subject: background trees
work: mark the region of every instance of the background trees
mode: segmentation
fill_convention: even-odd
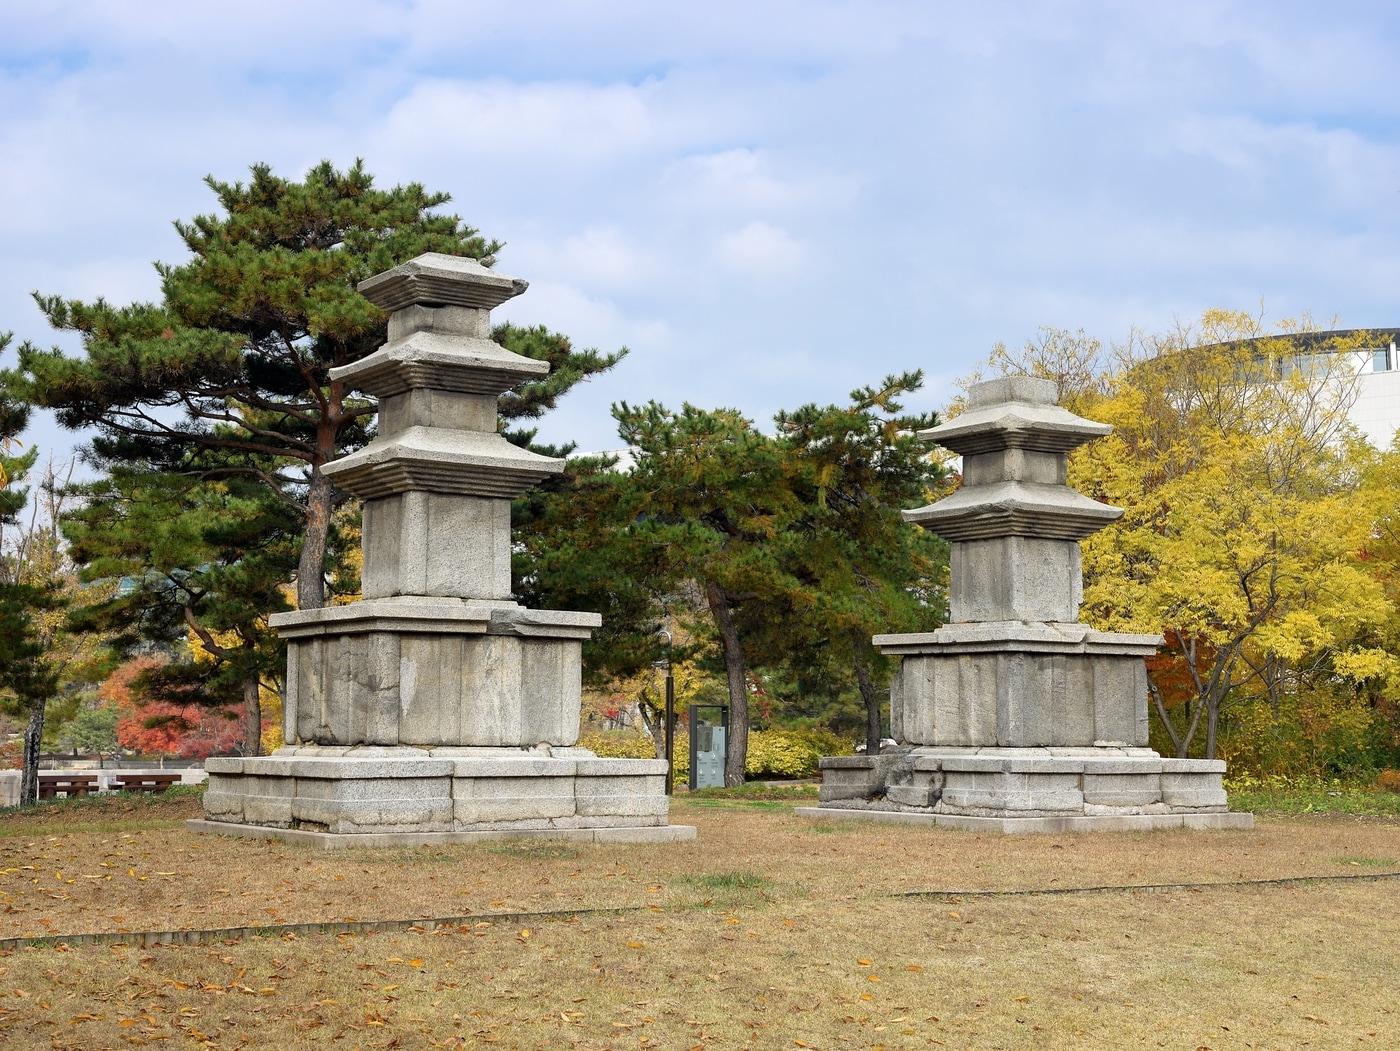
[[[1163,750],[1176,754],[1228,755],[1258,769],[1344,773],[1394,761],[1381,740],[1394,736],[1388,659],[1382,644],[1396,633],[1395,550],[1387,544],[1396,493],[1390,475],[1397,452],[1370,449],[1351,431],[1345,416],[1354,381],[1353,340],[1335,339],[1300,361],[1292,335],[1307,325],[1288,326],[1272,339],[1255,317],[1211,310],[1196,328],[1153,337],[1138,335],[1110,354],[1072,334],[1058,333],[997,357],[1000,370],[1082,378],[1067,389],[1067,401],[1081,414],[1115,425],[1114,435],[1077,450],[1070,460],[1071,485],[1126,510],[1121,521],[1084,542],[1084,618],[1106,629],[1160,632],[1167,639],[1162,655],[1150,662],[1151,699]]]
[[[23,725],[21,803],[26,805],[36,800],[38,762],[46,728],[55,714],[60,722],[80,714],[102,670],[102,636],[73,629],[68,612],[100,599],[105,590],[81,588],[60,534],[60,520],[71,498],[66,489],[67,472],[60,476],[51,463],[45,466],[36,485],[29,484],[38,458],[38,449],[18,450],[17,436],[27,422],[29,408],[10,393],[13,373],[0,370],[0,713],[19,719]],[[0,353],[11,339],[0,333]]]
[[[623,403],[613,409],[620,433],[635,461],[629,479],[638,519],[632,535],[674,589],[691,583],[709,617],[722,656],[730,708],[730,732],[725,775],[727,784],[743,783],[749,722],[750,654],[746,652],[743,624],[770,620],[785,598],[802,588],[779,553],[800,510],[785,477],[780,445],[733,410],[706,411],[687,404],[677,413],[653,402],[636,408]]]
[[[20,804],[36,801],[38,758],[46,705],[57,686],[57,670],[48,657],[44,617],[59,604],[51,583],[34,572],[26,537],[19,529],[19,518],[28,500],[29,490],[23,483],[37,459],[37,449],[13,455],[18,436],[28,422],[29,406],[5,394],[5,388],[0,385],[0,705],[24,721]],[[12,338],[7,334],[0,336],[0,351],[4,350]]]
[[[660,655],[656,630],[665,625],[681,643],[675,656],[697,696],[708,668],[714,688],[731,706],[726,782],[742,783],[754,707],[764,722],[804,719],[859,727],[878,750],[888,668],[869,642],[874,632],[937,624],[947,554],[939,541],[904,522],[899,509],[924,502],[943,474],[913,433],[934,417],[904,415],[899,399],[921,387],[922,374],[912,372],[854,392],[849,405],[807,406],[777,416],[773,433],[765,433],[735,410],[619,404],[614,409],[629,468],[597,463],[575,475],[573,486],[541,501],[526,537],[525,583],[544,604],[574,604],[604,613],[604,634],[589,652],[598,685],[644,692],[648,663]],[[853,724],[839,707],[842,697],[857,698]]]
[[[110,600],[88,606],[79,619],[80,625],[109,632],[111,644],[123,654],[146,652],[157,646],[166,658],[148,663],[128,686],[124,744],[162,745],[205,724],[209,715],[242,724],[225,744],[251,756],[261,753],[263,691],[279,692],[283,673],[283,651],[266,624],[269,615],[289,608],[289,583],[296,569],[300,521],[290,507],[239,474],[214,482],[121,469],[81,487],[87,501],[65,521],[64,529],[84,581],[121,581]],[[164,733],[143,742],[132,731],[138,708],[132,697],[142,697],[150,706],[146,728]]]
[[[799,510],[782,555],[799,587],[788,592],[784,606],[762,626],[773,649],[790,664],[799,690],[809,695],[831,695],[853,679],[864,710],[864,739],[869,755],[880,750],[887,663],[871,644],[873,634],[933,629],[942,621],[947,549],[935,536],[905,523],[900,510],[924,504],[946,475],[916,433],[939,422],[934,414],[904,415],[900,399],[920,389],[924,378],[919,371],[886,377],[880,385],[852,391],[849,405],[805,406],[775,418],[787,476]]]

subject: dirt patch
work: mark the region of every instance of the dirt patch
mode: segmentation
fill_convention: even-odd
[[[324,853],[285,844],[191,834],[181,824],[198,806],[186,799],[167,812],[123,805],[52,808],[47,815],[0,818],[0,937],[105,931],[225,927],[290,922],[390,919],[607,906],[672,907],[767,898],[847,903],[896,891],[1212,881],[1377,871],[1376,859],[1400,857],[1400,825],[1317,818],[1265,818],[1254,831],[1128,833],[1021,837],[872,825],[828,825],[796,819],[784,803],[677,802],[674,820],[700,826],[697,842],[667,845],[590,847],[528,840],[453,847]]]
[[[482,919],[437,932],[262,938],[219,944],[149,949],[103,946],[28,948],[0,955],[0,1046],[78,1048],[193,1042],[213,1046],[466,1046],[618,1048],[1258,1046],[1394,1046],[1400,1042],[1400,914],[1390,882],[1004,899],[901,898],[898,891],[1196,882],[1377,872],[1400,853],[1400,824],[1321,818],[1265,818],[1255,830],[1014,837],[872,825],[810,823],[792,816],[789,804],[678,800],[674,820],[700,826],[696,843],[607,847],[524,841],[412,850],[322,853],[281,844],[189,834],[181,823],[198,804],[174,799],[157,807],[116,801],[0,818],[0,936],[423,917],[611,906],[635,909],[626,915],[504,922]]]
[[[440,932],[246,941],[206,947],[31,949],[0,956],[0,1042],[12,1047],[92,1048],[172,1041],[216,1047],[269,1046],[596,1048],[1106,1047],[1393,1046],[1399,1041],[1400,925],[1392,888],[1354,884],[1264,891],[1228,890],[1086,899],[1001,899],[964,903],[872,897],[838,907],[812,898],[776,898],[735,908],[693,909],[526,926],[480,923]]]

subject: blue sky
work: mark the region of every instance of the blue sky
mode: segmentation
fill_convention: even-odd
[[[51,343],[29,290],[129,301],[157,294],[152,261],[184,257],[169,223],[211,208],[203,174],[234,180],[260,159],[293,176],[323,157],[344,165],[360,155],[382,183],[416,180],[453,194],[455,211],[507,245],[497,266],[532,285],[497,316],[551,325],[584,345],[633,349],[623,366],[575,393],[544,423],[543,437],[600,449],[617,445],[607,407],[620,399],[736,406],[763,422],[778,408],[835,399],[894,370],[924,367],[930,380],[918,408],[936,408],[996,342],[1022,343],[1042,324],[1083,329],[1106,340],[1174,325],[1216,305],[1358,325],[1400,325],[1400,97],[1389,74],[1400,37],[1395,8],[1385,4],[1077,3],[558,3],[380,2],[80,3],[0,1],[0,330]],[[30,438],[63,453],[75,438],[39,419]]]

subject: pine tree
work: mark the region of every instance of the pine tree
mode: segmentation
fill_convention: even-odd
[[[244,714],[243,752],[250,755],[260,754],[262,687],[277,691],[284,661],[282,648],[266,623],[268,615],[288,608],[286,585],[294,570],[301,523],[294,511],[256,482],[236,474],[217,481],[192,480],[179,471],[166,475],[122,469],[82,487],[85,504],[65,520],[65,533],[85,581],[120,580],[113,598],[83,610],[79,626],[110,631],[110,647],[124,655],[144,651],[154,642],[172,654],[172,660],[149,667],[135,686],[167,711],[212,710]]]
[[[937,424],[934,414],[905,415],[899,400],[922,387],[921,371],[886,377],[880,386],[853,390],[849,405],[808,405],[775,418],[787,465],[785,474],[802,510],[781,547],[789,576],[801,586],[788,592],[789,602],[778,616],[749,629],[770,659],[782,657],[803,693],[836,693],[854,680],[864,708],[867,755],[877,753],[883,736],[879,682],[886,677],[886,661],[870,643],[873,634],[933,629],[943,618],[942,582],[947,563],[947,544],[903,519],[900,510],[925,503],[946,472],[929,457],[916,432]]]
[[[37,449],[11,454],[30,417],[30,408],[13,395],[13,373],[0,371],[0,707],[24,719],[22,776],[20,794],[21,806],[37,802],[38,766],[47,703],[58,687],[58,671],[50,660],[39,620],[43,613],[55,609],[59,602],[51,581],[32,577],[27,557],[11,543],[9,535],[28,500],[30,490],[22,484],[37,459]],[[0,333],[0,352],[4,351],[13,337],[8,333]]]
[[[618,470],[616,456],[569,457],[564,472],[519,498],[513,507],[514,589],[517,598],[529,607],[586,610],[600,613],[603,624],[584,645],[585,683],[600,688],[631,678],[648,669],[661,653],[658,636],[675,583],[675,576],[659,563],[666,551],[643,513],[644,496],[629,473]]]
[[[254,165],[248,184],[206,179],[221,210],[175,226],[193,258],[179,265],[160,264],[162,301],[123,306],[44,295],[35,298],[53,327],[81,335],[84,353],[80,359],[27,344],[20,349],[24,399],[55,410],[64,427],[97,429],[91,452],[99,466],[157,473],[179,472],[202,480],[240,478],[254,481],[301,516],[296,603],[304,609],[326,602],[325,562],[338,494],[320,467],[367,442],[376,406],[329,378],[329,370],[368,355],[385,341],[387,316],[355,291],[357,282],[426,251],[469,256],[491,265],[501,246],[454,216],[436,211],[450,199],[414,183],[379,191],[359,161],[344,172],[323,161],[297,183],[276,176],[267,165]],[[576,382],[609,368],[623,355],[574,350],[565,338],[544,330],[504,325],[493,334],[508,348],[551,361],[553,374],[501,402],[506,420],[539,416]]]
[[[706,411],[687,404],[677,413],[655,403],[634,407],[624,403],[613,408],[620,432],[636,460],[629,478],[636,494],[633,536],[647,554],[652,578],[674,591],[693,581],[718,636],[729,692],[730,722],[725,777],[727,785],[743,784],[747,754],[751,655],[746,646],[742,624],[770,620],[801,584],[791,577],[778,550],[801,509],[786,477],[781,446],[733,409]]]

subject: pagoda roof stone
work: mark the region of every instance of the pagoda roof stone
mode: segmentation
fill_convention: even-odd
[[[565,465],[562,459],[546,457],[512,443],[498,433],[415,426],[387,436],[380,436],[362,449],[324,465],[322,470],[336,485],[366,500],[412,490],[506,499],[515,497],[546,477],[560,473]]]
[[[963,455],[974,455],[1012,448],[1053,453],[1064,453],[1084,443],[1111,433],[1111,425],[1085,420],[1059,405],[1027,401],[1011,401],[989,404],[973,404],[963,413],[946,423],[918,432],[922,440],[936,443]]]
[[[490,339],[430,331],[416,331],[401,339],[389,342],[373,353],[353,363],[330,370],[332,380],[348,382],[361,391],[383,398],[422,388],[490,395],[497,395],[524,381],[540,378],[549,372],[549,363],[512,352]]]
[[[920,525],[949,541],[975,540],[1014,536],[1075,540],[1091,535],[1122,515],[1121,509],[1092,499],[1064,486],[1025,482],[1013,480],[965,487],[931,505],[903,512],[906,520]]]
[[[360,293],[387,312],[418,304],[432,306],[460,306],[489,310],[524,292],[529,282],[496,272],[472,258],[438,253],[425,253],[358,283]]]

